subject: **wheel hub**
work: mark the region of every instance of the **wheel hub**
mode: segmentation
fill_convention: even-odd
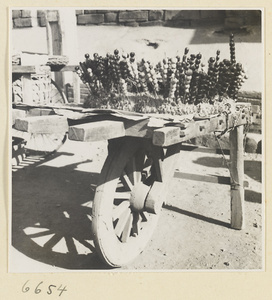
[[[144,207],[145,201],[149,192],[150,188],[150,187],[146,185],[141,182],[140,182],[136,184],[132,191],[130,199],[131,209],[135,211],[142,211]]]

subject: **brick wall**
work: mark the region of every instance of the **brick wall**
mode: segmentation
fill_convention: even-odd
[[[12,13],[13,28],[20,28],[31,27],[33,26],[33,22],[31,12],[30,10],[13,10]]]
[[[261,16],[261,12],[256,10],[173,10],[76,10],[77,23],[79,26],[90,25],[116,25],[131,26],[135,27],[140,26],[161,26],[184,27],[196,27],[204,25],[223,25],[230,28],[237,28],[242,26],[260,24]],[[44,11],[40,10],[37,11],[36,15],[29,10],[13,10],[12,12],[13,28],[20,28],[38,26],[45,27],[45,22]],[[57,21],[57,11],[50,11],[48,18],[51,21]],[[33,22],[34,18],[38,21]]]

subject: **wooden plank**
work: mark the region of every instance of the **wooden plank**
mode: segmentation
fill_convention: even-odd
[[[197,121],[189,123],[186,129],[182,130],[181,131],[183,135],[183,136],[181,139],[181,141],[185,141],[196,137],[208,134],[211,130],[212,127],[216,128],[217,127],[213,124],[218,124],[213,119],[211,123],[207,120],[203,120],[201,121]]]
[[[165,127],[158,129],[154,130],[153,137],[153,144],[157,146],[162,146],[164,147],[175,144],[180,142],[180,128],[178,127]]]
[[[144,119],[144,120],[137,121],[131,120],[125,120],[124,123],[125,128],[126,132],[126,136],[139,137],[147,138],[151,138],[153,134],[153,130],[147,126],[149,121],[148,119]]]
[[[27,66],[17,65],[13,65],[12,67],[12,71],[13,73],[24,74],[31,74],[39,72],[40,67],[38,66]],[[69,65],[65,66],[59,70],[57,71],[62,72],[75,72],[75,67],[78,65]]]
[[[209,133],[214,132],[219,132],[223,131],[227,128],[233,128],[233,126],[237,126],[246,124],[249,116],[247,112],[241,114],[238,112],[237,114],[229,115],[227,120],[224,116],[220,116],[205,120],[201,120],[189,123],[186,129],[180,131],[185,135],[179,140],[182,142],[186,141],[190,139],[209,134]]]
[[[30,133],[44,133],[42,134],[65,133],[68,129],[68,123],[66,117],[55,115],[50,115],[48,116],[38,116],[28,117],[20,119],[16,119],[14,127],[18,130]]]
[[[49,108],[33,108],[28,111],[26,116],[28,117],[37,116],[54,115],[56,114],[54,113],[53,109]]]
[[[36,69],[35,66],[25,66],[19,65],[16,65],[12,66],[12,72],[15,73],[30,74],[35,73]]]
[[[123,122],[119,121],[100,121],[98,122],[93,122],[76,125],[69,128],[68,137],[71,140],[89,142],[99,141],[111,139],[125,136],[125,130]]]
[[[244,225],[244,190],[243,186],[244,176],[244,169],[243,146],[243,126],[238,126],[233,129],[230,133],[230,158],[231,164],[230,162],[231,185],[231,227],[235,229],[243,229]]]

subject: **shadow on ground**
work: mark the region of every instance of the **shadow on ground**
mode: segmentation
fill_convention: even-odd
[[[225,228],[230,228],[230,224],[219,220],[208,217],[192,212],[186,210],[170,205],[164,205],[163,208],[167,209],[167,210],[176,212],[192,218],[194,218],[206,222],[220,226],[227,227]]]
[[[259,182],[262,182],[262,162],[260,161],[245,160],[244,163],[244,171],[246,175]],[[208,167],[220,168],[224,168],[228,167],[226,166],[222,157],[201,157],[193,161],[196,165],[197,164]]]
[[[91,206],[94,194],[90,184],[94,185],[97,184],[98,174],[83,172],[75,170],[78,164],[73,164],[58,168],[41,165],[37,163],[13,173],[12,204],[12,245],[20,252],[31,258],[44,263],[67,269],[108,269],[99,259],[95,251],[91,229],[91,214],[92,210]],[[65,155],[65,153],[58,153],[58,155]]]
[[[256,181],[261,183],[262,181],[262,162],[260,161],[245,160],[244,163],[244,173],[251,178]],[[221,168],[225,168],[227,167],[224,163],[223,159],[219,157],[201,157],[192,162],[196,164],[198,164],[209,167]],[[249,189],[245,189],[245,201],[255,203],[257,203],[261,204],[262,202],[262,194],[258,192]]]

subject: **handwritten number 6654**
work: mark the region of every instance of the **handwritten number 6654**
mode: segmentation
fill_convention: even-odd
[[[29,280],[27,281],[26,281],[22,288],[22,292],[24,293],[28,293],[26,292],[30,291],[30,287],[28,285]],[[36,287],[34,291],[35,294],[38,294],[42,292],[42,289],[40,288],[43,283],[43,281],[41,281]],[[50,295],[53,293],[53,289],[57,287],[56,285],[52,285],[52,284],[48,286],[47,294]],[[64,291],[67,291],[65,285],[63,288],[61,284],[60,287],[56,290],[60,292],[59,295],[60,297]]]

